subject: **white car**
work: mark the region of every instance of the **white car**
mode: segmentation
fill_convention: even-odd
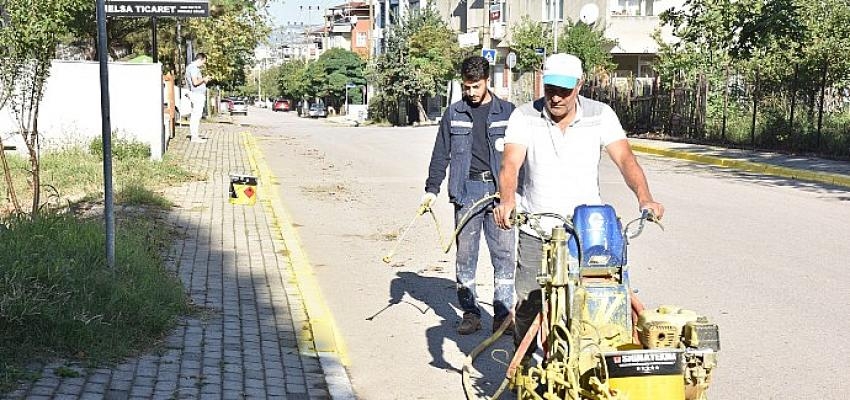
[[[238,100],[234,100],[231,105],[230,109],[230,113],[231,115],[238,114],[247,115],[248,111],[247,105],[244,101]]]

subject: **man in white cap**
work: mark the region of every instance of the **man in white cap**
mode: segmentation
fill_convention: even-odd
[[[598,181],[598,166],[603,148],[617,166],[627,184],[635,194],[640,209],[650,209],[659,220],[664,214],[664,206],[653,199],[643,171],[632,152],[618,118],[608,105],[580,96],[579,92],[584,82],[581,61],[574,55],[559,53],[548,57],[544,64],[543,78],[544,94],[542,98],[518,107],[511,115],[506,132],[502,168],[499,176],[500,202],[494,212],[497,225],[505,229],[511,227],[510,214],[516,207],[530,213],[552,212],[568,217],[577,205],[601,203]],[[542,258],[542,242],[533,228],[519,227],[518,264],[515,284],[519,301],[515,313],[516,330],[514,336],[515,344],[519,344],[542,306],[540,286],[536,281]],[[554,219],[540,222],[544,231],[548,231],[560,222]],[[524,177],[519,183],[518,172],[524,166]],[[536,348],[533,343],[525,356],[530,356]],[[516,193],[520,193],[518,205]]]

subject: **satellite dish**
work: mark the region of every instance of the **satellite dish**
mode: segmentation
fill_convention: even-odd
[[[579,20],[587,25],[593,25],[597,20],[599,16],[599,9],[597,5],[593,3],[589,3],[581,7]]]

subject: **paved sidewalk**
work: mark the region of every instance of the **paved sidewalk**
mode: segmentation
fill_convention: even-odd
[[[850,162],[830,160],[806,156],[790,155],[772,152],[737,149],[730,149],[721,147],[655,140],[629,138],[630,142],[635,151],[681,159],[769,175],[846,187],[850,187]]]
[[[169,189],[168,196],[177,206],[167,214],[179,233],[167,260],[168,266],[177,272],[195,305],[203,308],[197,315],[183,319],[158,350],[114,366],[91,370],[79,365],[56,362],[44,367],[39,380],[25,384],[3,399],[330,399],[331,395],[319,355],[315,349],[303,302],[278,232],[267,209],[259,202],[254,206],[235,206],[228,203],[229,173],[251,173],[248,156],[242,144],[241,127],[221,124],[205,125],[211,139],[205,144],[192,144],[180,136],[173,141],[169,153],[181,156],[188,168],[208,174],[207,180]],[[79,373],[79,377],[67,377],[69,367]]]

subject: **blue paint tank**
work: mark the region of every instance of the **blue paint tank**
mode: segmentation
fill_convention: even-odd
[[[627,264],[626,244],[623,235],[622,225],[613,207],[609,205],[581,205],[575,208],[573,215],[573,222],[576,233],[569,239],[569,246],[571,254],[578,255],[581,267],[592,266],[598,267],[609,266],[623,266]]]

